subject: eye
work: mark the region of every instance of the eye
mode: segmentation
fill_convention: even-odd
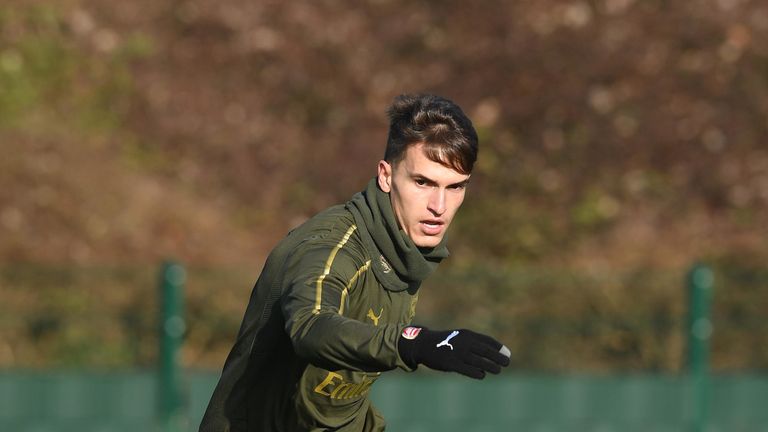
[[[420,186],[423,186],[427,184],[427,181],[424,179],[419,178],[415,179],[416,184]]]

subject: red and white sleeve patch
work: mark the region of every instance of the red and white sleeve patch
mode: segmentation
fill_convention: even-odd
[[[419,327],[407,327],[403,329],[402,333],[402,337],[406,339],[412,340],[416,338],[421,331],[423,329]]]

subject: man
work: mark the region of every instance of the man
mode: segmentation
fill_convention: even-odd
[[[382,372],[393,369],[415,370],[419,364],[442,371],[453,371],[478,379],[509,364],[509,350],[494,339],[468,330],[436,331],[409,325],[414,315],[419,286],[448,253],[444,243],[444,236],[463,199],[477,153],[477,135],[470,121],[455,103],[433,95],[397,96],[389,110],[390,128],[384,160],[379,162],[376,177],[346,204],[329,208],[289,233],[270,255],[252,293],[235,345],[228,357],[200,428],[200,432],[241,431],[384,431],[384,420],[367,399],[369,390]]]

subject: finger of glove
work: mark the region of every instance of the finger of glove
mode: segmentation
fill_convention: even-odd
[[[501,372],[501,366],[498,364],[484,357],[476,355],[470,352],[465,360],[468,365],[473,366],[484,371],[489,372],[493,374],[497,374]]]
[[[492,337],[487,335],[467,330],[467,336],[471,338],[476,344],[480,344],[488,346],[498,351],[504,345]]]
[[[462,363],[453,368],[454,371],[468,377],[480,380],[485,377],[485,371],[482,369],[467,363]]]
[[[489,360],[494,363],[498,365],[506,367],[510,362],[510,358],[503,354],[499,350],[501,346],[495,349],[487,345],[483,344],[474,344],[469,351],[479,356]]]

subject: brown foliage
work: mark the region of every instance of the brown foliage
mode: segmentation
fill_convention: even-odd
[[[683,268],[697,258],[761,261],[768,253],[766,225],[768,202],[768,6],[757,0],[638,1],[634,0],[481,2],[380,0],[271,1],[217,0],[130,1],[76,0],[51,4],[41,1],[0,8],[0,132],[0,260],[78,263],[153,262],[167,255],[195,264],[223,264],[260,268],[265,252],[292,226],[326,206],[343,201],[364,186],[382,153],[386,132],[384,109],[399,92],[435,92],[455,100],[471,115],[481,136],[481,155],[468,197],[453,229],[454,260],[463,269],[481,261],[502,269],[521,262],[602,271],[612,268]],[[654,358],[662,368],[670,359]]]
[[[106,102],[120,119],[100,156],[77,162],[78,172],[90,182],[99,181],[94,173],[127,151],[146,155],[137,172],[159,190],[169,209],[146,213],[133,223],[146,250],[157,237],[170,244],[164,250],[188,260],[221,262],[233,259],[211,244],[184,241],[195,232],[209,232],[212,244],[247,235],[258,250],[272,243],[293,223],[360,190],[382,152],[386,129],[383,111],[395,94],[412,91],[433,91],[455,99],[472,115],[483,139],[480,167],[462,229],[474,233],[460,238],[478,253],[498,258],[541,259],[627,251],[627,260],[654,260],[655,250],[669,248],[667,259],[686,264],[693,256],[671,243],[697,246],[697,237],[723,235],[698,254],[719,253],[734,247],[765,254],[765,245],[751,240],[768,202],[768,154],[762,145],[768,112],[767,9],[756,1],[635,2],[631,0],[516,2],[295,2],[195,1],[112,3],[90,0],[56,8],[63,29],[58,40],[86,58],[110,57],[127,40],[139,34],[151,47],[150,54],[128,62],[131,90]],[[73,258],[66,250],[5,246],[1,252],[8,259]],[[95,256],[135,259],[144,252],[139,246],[116,256],[113,243],[91,245]],[[50,142],[73,141],[77,152],[99,153],[56,131],[45,136]],[[76,236],[83,233],[82,221],[50,231],[53,236]],[[23,129],[3,141],[42,141]],[[633,254],[621,240],[628,233],[645,253]],[[125,192],[141,201],[147,185]],[[176,201],[180,194],[190,196],[189,209]],[[654,241],[660,234],[675,241],[663,246]],[[481,226],[492,226],[510,232],[502,236]],[[76,175],[66,170],[58,175],[66,182]],[[204,223],[204,209],[218,214]],[[241,256],[253,255],[254,250],[245,245]],[[215,230],[234,226],[240,234]],[[217,219],[217,228],[199,229]],[[93,201],[107,200],[92,190]],[[123,179],[132,175],[116,167]]]

